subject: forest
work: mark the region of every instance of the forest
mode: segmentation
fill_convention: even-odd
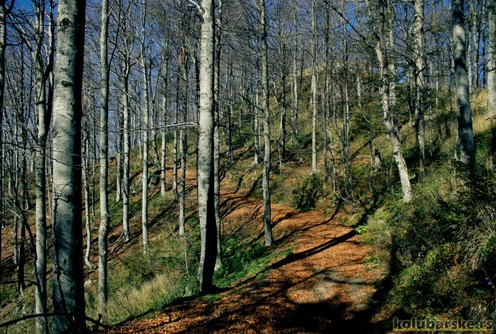
[[[0,0],[0,333],[393,333],[399,331],[464,331],[492,333],[496,326],[496,97],[496,0]]]

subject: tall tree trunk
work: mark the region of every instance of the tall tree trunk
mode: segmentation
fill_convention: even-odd
[[[489,43],[488,52],[487,79],[488,100],[487,103],[487,113],[489,120],[490,118],[492,133],[492,145],[491,149],[493,157],[496,155],[496,0],[488,0],[488,22],[489,28],[488,45]]]
[[[185,233],[185,218],[186,184],[186,176],[187,168],[186,170],[187,154],[187,139],[186,128],[182,127],[179,132],[180,136],[180,141],[181,163],[181,175],[179,181],[179,235],[184,237]]]
[[[293,48],[294,48],[293,53],[293,68],[292,97],[293,106],[292,115],[293,139],[294,144],[297,145],[298,143],[299,128],[298,121],[298,60],[298,47],[299,43],[298,32],[298,17],[297,10],[295,10],[293,20],[295,31],[294,43]]]
[[[129,79],[130,67],[129,60],[127,57],[123,62],[122,66],[123,72],[121,104],[122,102],[123,124],[123,153],[124,157],[123,162],[123,221],[124,239],[127,243],[130,239],[129,215],[130,187],[130,150],[131,146],[130,125],[129,98]]]
[[[100,200],[100,224],[98,238],[98,255],[99,253],[98,270],[97,303],[99,313],[103,315],[106,313],[108,294],[108,259],[108,255],[107,251],[109,220],[108,195],[108,135],[109,93],[110,69],[108,58],[108,43],[109,7],[108,0],[102,0],[102,10],[100,44],[101,81],[100,84],[101,95],[100,104],[100,192],[99,196]]]
[[[264,209],[263,224],[264,226],[265,246],[271,246],[273,242],[271,220],[271,205],[270,182],[271,154],[270,124],[269,101],[269,88],[268,65],[268,25],[266,4],[265,0],[260,0],[259,7],[261,19],[262,40],[261,71],[262,96],[263,120],[264,146],[263,177],[263,189]]]
[[[476,49],[475,42],[475,25],[473,20],[476,15],[474,11],[475,10],[474,5],[474,0],[468,0],[469,6],[470,11],[468,17],[468,29],[465,34],[468,34],[468,41],[466,40],[467,45],[466,48],[466,60],[468,80],[469,92],[473,92],[474,81],[475,49]]]
[[[160,167],[160,162],[157,141],[158,143],[157,127],[157,123],[158,110],[156,98],[158,79],[156,80],[155,90],[150,83],[151,97],[151,102],[150,128],[151,126],[150,135],[152,144],[152,148],[153,162],[156,168]]]
[[[148,235],[148,166],[149,154],[148,149],[149,131],[148,127],[149,123],[149,93],[148,70],[146,61],[147,57],[146,52],[146,26],[147,12],[146,3],[143,3],[141,9],[142,29],[141,52],[141,64],[143,75],[143,160],[142,183],[142,231],[143,253],[147,254],[149,246]]]
[[[28,227],[27,213],[29,210],[29,197],[28,192],[27,169],[27,144],[28,138],[26,126],[22,126],[21,134],[22,142],[22,158],[20,174],[21,190],[21,194],[19,204],[19,210],[21,222],[21,237],[20,250],[19,273],[19,284],[21,295],[26,286],[25,270],[26,262],[26,247],[30,248],[30,245],[27,245],[26,234]],[[26,120],[23,119],[21,124],[26,124]],[[38,278],[36,273],[36,279]]]
[[[92,179],[92,184],[91,189],[92,197],[91,195],[92,203],[91,207],[92,211],[92,216],[96,218],[96,213],[95,209],[96,205],[95,203],[97,178],[95,177],[97,173],[96,171],[96,167],[99,156],[98,157],[99,148],[97,139],[98,135],[98,117],[92,117],[93,120],[92,125],[93,125],[91,133],[92,133],[92,138],[93,146],[91,151],[93,155],[92,158],[92,173],[91,171]]]
[[[346,181],[347,186],[345,188],[350,196],[354,201],[354,196],[353,181],[351,163],[351,155],[350,151],[351,147],[350,138],[350,105],[348,79],[349,72],[348,65],[348,45],[345,40],[345,50],[344,81],[344,100],[343,131],[343,158]]]
[[[122,197],[122,183],[123,175],[122,177],[123,169],[122,163],[123,161],[123,135],[122,131],[123,125],[123,120],[122,115],[123,114],[119,113],[116,115],[118,124],[118,133],[116,136],[116,153],[115,151],[116,159],[116,193],[115,202],[117,203],[121,201]]]
[[[341,197],[340,193],[338,176],[337,165],[337,159],[334,144],[335,140],[334,139],[334,135],[333,131],[329,131],[329,146],[331,155],[332,177],[333,181],[332,182],[333,193],[335,200],[338,200],[338,197]],[[336,109],[336,98],[335,85],[331,82],[330,93],[330,97],[332,100],[332,108],[331,123],[332,127],[337,129],[336,122],[337,119],[336,114],[337,114]]]
[[[375,158],[373,148],[373,141],[371,121],[367,116],[364,108],[362,102],[362,80],[360,70],[357,65],[356,73],[357,73],[356,81],[356,85],[358,108],[362,112],[362,116],[367,125],[367,144],[369,152],[370,166],[369,178],[368,179],[369,189],[372,195],[374,195],[373,176],[375,173]]]
[[[200,288],[203,293],[210,291],[213,287],[213,275],[216,261],[217,245],[217,235],[214,208],[214,176],[213,155],[214,133],[214,32],[214,0],[201,0],[201,6],[203,9],[201,29],[200,82],[200,98],[198,164],[198,197],[201,244],[200,258],[198,276],[200,284]]]
[[[178,193],[179,199],[179,236],[185,236],[185,212],[186,180],[187,143],[187,135],[186,133],[187,129],[182,125],[179,131],[179,151],[181,155],[180,161],[181,169],[181,174],[179,180],[179,189]],[[180,76],[182,79],[183,84],[180,89],[181,95],[182,112],[181,115],[181,123],[185,124],[187,122],[189,90],[189,58],[186,56],[180,70]]]
[[[389,55],[393,44],[392,24],[393,20],[393,14],[391,10],[391,5],[389,0],[380,0],[378,4],[370,5],[371,0],[366,0],[369,11],[370,17],[374,17],[372,13],[377,13],[379,16],[378,20],[374,27],[379,39],[375,49],[380,69],[380,74],[381,82],[380,93],[382,97],[383,119],[384,124],[391,143],[393,156],[397,166],[399,174],[404,202],[410,202],[413,196],[407,166],[401,151],[401,145],[399,137],[399,131],[393,111],[396,102],[394,76],[394,65]]]
[[[312,173],[316,173],[318,171],[317,166],[317,140],[316,136],[317,130],[317,108],[318,104],[317,97],[318,99],[317,90],[317,23],[316,25],[317,17],[317,4],[316,0],[312,0],[312,45],[311,49],[312,63],[311,92],[312,123]]]
[[[160,174],[161,196],[164,197],[166,194],[166,183],[167,179],[166,174],[166,168],[167,146],[167,139],[166,135],[167,133],[164,127],[161,131],[161,150],[160,165],[160,169],[161,173]],[[166,97],[164,95],[163,100],[163,104],[162,102],[163,107],[164,119],[166,120],[167,107],[168,105]]]
[[[217,87],[214,102],[215,100],[214,123],[214,192],[214,212],[216,224],[217,236],[217,254],[216,261],[215,270],[218,270],[221,266],[221,249],[220,238],[221,226],[220,203],[220,113],[219,106],[220,70],[220,66],[216,66],[215,77],[216,82],[215,82],[214,86]],[[219,56],[220,52],[216,55]]]
[[[479,0],[479,6],[480,10],[478,11],[477,28],[477,45],[481,45],[480,46],[477,51],[477,58],[476,69],[479,74],[476,78],[476,88],[487,87],[487,72],[485,72],[484,63],[489,58],[486,40],[488,39],[489,29],[489,23],[487,22],[489,15],[488,11],[489,4],[486,2],[489,0]]]
[[[279,37],[282,39],[280,50],[281,68],[281,77],[282,81],[281,86],[281,103],[280,126],[280,131],[281,133],[280,138],[279,153],[280,169],[282,172],[282,165],[286,158],[286,146],[287,130],[286,126],[287,122],[287,113],[286,90],[287,73],[286,68],[286,45],[283,36]]]
[[[169,78],[168,79],[169,72],[169,58],[168,56],[165,62],[163,75],[164,81],[164,86],[163,107],[164,127],[161,131],[162,138],[161,147],[161,151],[160,168],[161,172],[160,176],[161,192],[161,196],[166,196],[166,156],[167,152],[166,131],[165,125],[169,124],[168,123],[168,108],[169,104],[168,102]]]
[[[323,112],[323,128],[322,126],[323,134],[323,151],[324,165],[325,177],[327,181],[330,172],[329,163],[328,150],[329,136],[328,121],[330,112],[330,90],[331,64],[331,23],[330,10],[328,5],[326,5],[325,36],[324,39],[325,56],[324,83]]]
[[[176,200],[178,197],[178,159],[179,137],[179,129],[175,128],[174,130],[173,149],[173,170],[172,191]],[[180,74],[177,78],[176,87],[176,102],[174,116],[174,123],[179,123],[179,116],[180,102],[179,102],[181,91],[181,78]]]
[[[424,0],[415,0],[414,4],[415,10],[414,35],[415,39],[415,69],[416,91],[415,112],[417,139],[420,154],[419,159],[419,164],[420,170],[422,173],[424,169],[425,153],[425,121],[424,117],[425,109],[424,99],[425,91],[425,75],[424,52],[424,41],[423,43],[424,35],[423,31],[424,21]]]
[[[93,265],[91,262],[91,241],[92,235],[90,211],[90,191],[89,168],[89,130],[87,127],[87,119],[85,116],[84,121],[86,123],[83,127],[85,134],[83,138],[82,145],[82,157],[83,161],[82,168],[83,168],[82,173],[84,193],[85,222],[86,228],[86,244],[85,259],[85,263],[89,269],[93,269]]]
[[[255,104],[251,103],[252,104],[251,108],[254,109],[252,113],[254,118],[254,160],[253,164],[258,166],[259,162],[260,150],[260,111],[259,94],[258,89],[255,94]]]
[[[22,158],[21,173],[22,191],[20,207],[21,217],[21,260],[20,271],[22,275],[22,288],[24,289],[26,286],[25,277],[25,273],[24,273],[27,261],[26,260],[26,247],[28,251],[33,250],[33,246],[32,240],[27,241],[26,235],[29,231],[28,218],[29,205],[28,182],[28,135],[27,130],[24,125],[22,128],[22,149],[24,152]],[[30,253],[34,256],[33,252]],[[36,260],[35,262],[35,268],[36,266]]]
[[[57,39],[58,50],[55,68],[55,84],[53,112],[54,116],[53,121],[53,175],[54,197],[53,232],[54,237],[53,254],[53,302],[54,312],[58,314],[53,319],[53,333],[86,333],[83,275],[82,232],[81,205],[81,145],[82,83],[84,48],[85,9],[86,4],[84,0],[67,0],[59,3],[57,26],[59,27]]]
[[[452,0],[452,17],[453,21],[452,26],[453,32],[454,54],[454,66],[456,86],[457,107],[458,129],[458,134],[457,153],[459,161],[466,165],[471,169],[475,166],[475,146],[472,123],[472,117],[469,94],[469,79],[467,71],[466,52],[466,34],[464,24],[464,0]]]
[[[3,125],[4,108],[5,66],[5,58],[6,36],[7,32],[6,27],[6,14],[7,16],[6,0],[1,0],[0,3],[0,173],[3,177],[3,162],[4,158],[3,141],[4,132]],[[2,266],[2,231],[5,224],[4,201],[4,179],[2,176],[0,183],[0,276],[1,278],[3,273]]]
[[[471,80],[471,85],[469,88],[469,92],[472,92],[479,88],[480,66],[479,62],[480,58],[480,37],[481,35],[480,30],[481,20],[484,16],[481,12],[483,13],[485,9],[483,6],[478,8],[476,1],[470,0],[469,2],[470,12],[471,28],[469,36],[470,36],[472,48],[472,67],[472,75],[469,80]]]
[[[232,141],[233,125],[233,104],[234,92],[233,84],[229,83],[228,86],[229,95],[228,95],[227,118],[226,140],[226,144],[229,158],[231,164],[235,163],[234,162],[233,145]],[[228,75],[232,78],[233,74],[232,64],[229,65],[229,70],[226,70],[226,78]],[[227,79],[226,82],[230,82]]]
[[[432,90],[433,86],[437,88],[436,84],[433,84],[433,79],[436,75],[434,72],[434,62],[430,61],[428,66],[429,70],[428,78],[425,85],[429,87],[427,91],[427,96],[426,98],[428,106],[427,109],[427,122],[429,135],[428,144],[429,152],[429,156],[432,160],[433,156],[433,143],[434,139],[433,116],[433,95]],[[434,99],[439,98],[435,97]]]
[[[21,91],[20,106],[16,106],[16,111],[17,124],[14,124],[15,128],[14,138],[21,138],[20,147],[15,151],[12,172],[10,177],[12,184],[13,195],[12,197],[15,211],[14,224],[14,259],[15,269],[17,276],[17,292],[21,295],[23,295],[25,284],[25,222],[26,218],[23,205],[24,203],[24,197],[23,185],[25,176],[24,169],[24,162],[26,151],[25,134],[25,130],[22,124],[26,123],[23,113],[25,108],[24,101],[24,96]],[[21,90],[25,90],[24,83],[24,74],[21,69],[20,82]]]
[[[215,64],[216,68],[214,74],[214,107],[215,105],[214,116],[214,208],[217,233],[217,252],[215,270],[218,270],[221,266],[221,225],[220,202],[220,147],[221,143],[220,138],[220,101],[221,79],[222,33],[222,24],[224,0],[219,0],[218,7],[218,14],[216,15],[215,36]]]
[[[46,279],[46,272],[47,268],[46,259],[47,248],[46,241],[47,236],[46,229],[46,189],[46,150],[47,132],[49,124],[49,110],[46,103],[44,70],[42,50],[44,38],[45,6],[45,1],[42,1],[34,6],[36,14],[35,35],[36,40],[33,58],[35,68],[36,104],[38,119],[38,134],[35,153],[36,167],[35,177],[36,179],[36,254],[35,273],[36,275],[35,310],[37,314],[44,314],[47,312]],[[36,333],[48,333],[47,317],[39,317],[36,322]]]

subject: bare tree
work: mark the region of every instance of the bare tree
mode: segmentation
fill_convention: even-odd
[[[259,4],[261,31],[262,52],[261,59],[261,75],[262,101],[261,105],[263,110],[263,123],[264,145],[263,176],[263,188],[264,210],[263,223],[264,227],[265,243],[266,246],[271,246],[273,242],[271,222],[271,205],[270,182],[271,154],[270,124],[269,101],[269,88],[268,65],[268,31],[267,12],[265,0],[260,0]]]
[[[161,131],[161,138],[162,136],[161,144],[160,175],[161,192],[161,196],[166,196],[166,165],[167,143],[167,133],[164,127]],[[162,73],[164,84],[164,93],[162,106],[162,110],[165,124],[168,120],[167,116],[169,104],[168,94],[169,86],[169,68],[170,56],[167,54],[164,62],[163,63]],[[164,51],[168,53],[168,50]]]
[[[100,314],[105,314],[108,297],[108,272],[107,268],[108,258],[107,248],[108,238],[109,219],[108,196],[108,148],[109,144],[108,127],[109,103],[110,67],[108,56],[108,39],[109,17],[109,5],[108,0],[102,0],[101,17],[100,46],[100,59],[101,71],[100,90],[101,94],[100,99],[100,196],[100,224],[98,238],[98,250],[99,254],[98,269],[98,285],[97,290],[98,310]]]
[[[472,117],[469,94],[469,79],[467,70],[466,53],[466,37],[464,17],[464,10],[465,0],[452,0],[452,20],[454,59],[454,66],[456,85],[457,108],[458,128],[457,159],[464,164],[472,168],[475,166],[475,146],[472,123]]]
[[[131,237],[129,224],[130,216],[129,218],[130,186],[130,162],[131,140],[131,125],[130,104],[129,100],[130,92],[130,86],[129,82],[131,71],[133,64],[131,56],[132,48],[132,34],[126,29],[127,23],[125,20],[126,15],[129,11],[130,5],[126,7],[123,2],[120,2],[119,18],[119,22],[122,26],[122,31],[121,35],[123,44],[120,50],[120,64],[121,98],[121,104],[123,119],[123,162],[122,185],[123,219],[123,229],[125,243],[129,241]]]
[[[140,63],[143,76],[143,153],[142,189],[142,231],[143,253],[146,254],[149,248],[148,233],[148,158],[149,154],[148,149],[149,131],[148,127],[149,123],[149,113],[150,109],[149,102],[149,81],[146,50],[146,27],[147,13],[146,2],[141,5],[142,34],[141,39],[141,52]]]
[[[214,102],[215,109],[214,114],[214,208],[217,233],[217,253],[215,270],[218,270],[221,266],[221,224],[220,201],[220,147],[221,143],[220,136],[220,103],[221,81],[221,67],[222,45],[222,31],[224,0],[219,0],[218,5],[218,11],[215,20],[215,59],[214,82],[214,87],[215,91]]]
[[[216,261],[217,245],[217,236],[214,209],[214,176],[213,155],[214,133],[214,38],[214,0],[202,0],[201,5],[202,25],[201,23],[200,87],[200,100],[198,158],[198,199],[201,242],[201,249],[198,276],[200,284],[200,288],[203,293],[207,292],[213,288],[213,275]]]
[[[366,0],[370,18],[376,18],[373,25],[377,39],[375,50],[380,70],[380,74],[381,84],[380,91],[382,99],[383,117],[383,121],[392,146],[393,156],[399,172],[403,198],[403,202],[410,202],[413,196],[408,172],[408,168],[402,153],[398,127],[396,119],[394,115],[394,109],[396,102],[394,77],[395,67],[390,55],[393,43],[393,15],[390,0],[381,0],[372,4],[370,0]]]
[[[88,117],[84,117],[82,126],[83,130],[82,139],[82,157],[83,161],[82,166],[82,174],[84,193],[85,222],[86,232],[86,238],[85,263],[88,268],[93,269],[93,265],[91,261],[91,241],[92,235],[91,220],[90,205],[91,207],[90,198],[90,183],[89,176],[90,142],[89,144],[90,135]]]
[[[414,35],[415,41],[414,45],[415,57],[415,84],[416,88],[415,109],[415,113],[417,136],[417,140],[420,153],[420,170],[423,171],[425,158],[425,123],[424,114],[425,74],[426,69],[424,59],[424,0],[415,0],[414,3],[415,18],[414,25]]]
[[[317,4],[316,0],[312,0],[312,45],[311,49],[312,65],[311,92],[312,125],[312,173],[317,173],[317,140],[316,136],[317,130],[317,108],[318,104],[317,83]]]
[[[492,131],[492,154],[496,154],[496,82],[496,0],[488,0],[488,20],[489,38],[487,73],[487,79],[488,101],[487,100],[488,118],[490,119]]]
[[[53,318],[53,330],[54,334],[65,333],[86,333],[83,276],[81,200],[81,141],[82,85],[84,45],[85,10],[86,4],[84,0],[67,0],[59,3],[57,24],[58,28],[57,42],[58,48],[57,59],[54,72],[55,78],[53,114],[53,184],[54,192],[53,225],[54,240],[53,253],[53,302],[54,312],[58,314]]]
[[[45,73],[46,69],[43,62],[43,50],[45,34],[44,28],[45,24],[45,1],[35,0],[34,5],[36,18],[35,27],[35,44],[33,50],[33,57],[35,72],[36,104],[38,120],[38,133],[35,153],[36,167],[36,260],[35,280],[37,287],[35,295],[35,309],[37,314],[45,314],[47,310],[46,272],[47,268],[46,259],[47,254],[46,198],[47,189],[46,182],[46,151],[47,137],[50,121],[51,105],[47,103],[46,92],[46,84],[48,77]],[[48,333],[48,326],[46,317],[39,317],[36,323],[36,333]],[[51,62],[53,55],[53,43],[49,47],[49,66],[51,66]]]
[[[6,20],[8,13],[12,8],[14,1],[11,2],[9,7],[6,0],[0,0],[0,173],[3,173],[3,161],[4,157],[3,148],[3,141],[4,105],[5,79],[5,50],[7,42],[7,25]],[[4,187],[4,180],[2,176],[0,183],[0,277],[2,274],[2,267],[1,263],[2,251],[2,230],[5,224],[4,203],[4,195],[3,191]]]
[[[293,48],[293,70],[292,77],[293,75],[292,88],[292,111],[293,143],[298,144],[299,127],[298,122],[298,112],[299,114],[298,106],[299,98],[298,91],[299,93],[298,84],[298,54],[299,38],[299,34],[298,15],[297,6],[294,6],[293,20],[295,32]]]

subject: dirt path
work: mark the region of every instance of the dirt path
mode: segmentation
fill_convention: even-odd
[[[366,266],[365,261],[370,250],[365,246],[353,229],[340,225],[334,217],[340,214],[337,207],[333,217],[325,217],[316,212],[298,213],[285,206],[273,205],[274,235],[277,249],[292,249],[292,254],[271,264],[266,275],[259,279],[252,278],[237,283],[210,300],[193,300],[180,302],[165,309],[153,319],[131,321],[115,329],[114,333],[343,333],[372,333],[377,332],[370,323],[370,306],[374,303],[373,296],[376,291],[374,284],[381,276]],[[255,228],[255,233],[261,232],[261,201],[250,196],[234,194],[224,194],[224,220],[229,227],[229,222],[238,222],[238,228]]]

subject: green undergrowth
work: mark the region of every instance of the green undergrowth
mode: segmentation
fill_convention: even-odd
[[[323,186],[324,182],[322,175],[317,173],[314,173],[309,176],[305,177],[301,182],[298,182],[292,192],[292,206],[296,209],[302,212],[307,212],[314,208],[317,202],[324,194],[324,190]]]
[[[162,308],[178,298],[195,295],[199,291],[196,276],[199,254],[199,228],[196,216],[191,211],[195,208],[186,207],[186,234],[183,238],[177,235],[177,203],[170,191],[164,196],[160,196],[159,185],[150,182],[149,209],[149,251],[144,255],[141,242],[140,227],[136,223],[141,213],[141,199],[134,196],[130,198],[130,206],[131,232],[135,233],[132,239],[128,244],[124,244],[119,229],[122,222],[121,202],[109,201],[111,216],[110,226],[118,230],[111,235],[109,247],[108,288],[109,294],[107,311],[103,318],[103,322],[110,325],[116,324],[130,318],[137,317]],[[98,315],[96,297],[97,277],[96,272],[85,280],[85,297],[87,305],[87,314],[91,317],[97,319]],[[114,188],[110,188],[109,199],[114,198],[115,194]],[[134,182],[142,182],[139,174]]]
[[[129,318],[155,310],[159,310],[170,303],[175,299],[196,294],[198,290],[196,275],[198,252],[198,246],[196,228],[189,226],[187,236],[183,238],[176,236],[164,229],[162,233],[156,235],[150,243],[150,248],[145,256],[141,247],[134,247],[125,253],[120,260],[112,262],[109,268],[109,300],[107,313],[104,318],[108,324],[116,324]],[[97,314],[94,289],[88,289],[86,296],[89,314],[93,316]],[[193,221],[191,224],[196,226]],[[97,282],[88,282],[93,284]]]
[[[217,287],[222,288],[228,287],[243,278],[249,278],[258,277],[266,273],[270,264],[291,254],[291,249],[283,250],[271,247],[266,247],[259,241],[250,241],[247,239],[243,240],[239,235],[228,235],[222,242],[222,265],[215,274],[214,280]]]
[[[447,160],[438,162],[430,167],[414,187],[414,200],[406,205],[400,198],[388,198],[370,218],[368,224],[360,228],[360,232],[374,249],[374,261],[389,269],[391,284],[386,295],[385,308],[395,315],[423,317],[462,317],[475,320],[496,319],[495,287],[496,277],[496,212],[494,204],[496,199],[496,176],[493,170],[485,169],[486,162],[481,157],[476,175],[467,175],[457,163]]]

